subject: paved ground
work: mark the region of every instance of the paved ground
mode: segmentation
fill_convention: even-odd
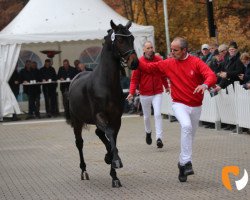
[[[144,135],[142,117],[126,118],[122,122],[122,127],[118,137],[118,146],[124,167],[116,171],[124,187],[118,188],[111,188],[111,178],[109,174],[109,166],[105,164],[103,160],[105,152],[102,144],[94,133],[94,127],[90,127],[90,130],[84,133],[85,144],[84,148],[85,158],[90,179],[89,181],[80,181],[80,174],[78,153],[75,147],[72,129],[61,119],[54,121],[28,121],[30,124],[18,124],[4,123],[0,124],[0,200],[28,199],[47,200],[82,199],[86,200],[99,199],[104,199],[108,200],[115,199],[190,199],[250,199],[250,182],[242,191],[237,191],[234,186],[233,192],[226,190],[221,182],[221,168],[227,165],[237,165],[242,169],[239,177],[231,177],[232,181],[240,179],[244,168],[250,173],[250,135],[243,134],[239,135],[224,131],[217,131],[209,129],[199,128],[195,142],[193,164],[196,175],[188,177],[187,183],[180,183],[177,178],[178,174],[177,163],[179,152],[179,142],[180,136],[178,123],[171,123],[164,119],[164,149],[156,149],[155,141],[151,146],[146,145]]]

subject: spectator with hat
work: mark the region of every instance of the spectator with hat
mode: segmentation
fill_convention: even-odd
[[[210,64],[209,63],[211,60],[213,56],[211,52],[210,53],[210,48],[208,44],[203,44],[201,47],[201,51],[203,56],[201,58],[206,64]]]
[[[227,62],[229,58],[228,47],[228,45],[226,44],[223,44],[219,45],[218,49],[221,59],[225,62]]]
[[[209,66],[213,72],[217,75],[217,85],[221,80],[220,76],[218,76],[219,74],[223,69],[224,64],[224,60],[222,56],[220,54],[218,49],[216,49],[213,53],[213,57],[214,57],[209,65]]]

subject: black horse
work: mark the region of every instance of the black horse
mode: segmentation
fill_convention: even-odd
[[[120,25],[115,25],[112,19],[110,23],[112,28],[108,31],[108,35],[104,37],[105,41],[103,45],[100,62],[93,72],[83,72],[77,75],[72,81],[70,85],[68,94],[66,95],[68,99],[65,112],[67,121],[73,126],[76,141],[76,145],[79,151],[80,158],[81,178],[82,180],[86,179],[89,180],[88,174],[86,171],[86,165],[84,160],[82,148],[83,149],[82,128],[90,124],[96,125],[95,133],[105,145],[107,152],[104,159],[107,164],[111,164],[110,174],[112,178],[112,187],[121,187],[120,180],[117,178],[115,169],[123,167],[116,145],[117,136],[121,125],[121,119],[124,101],[123,94],[120,84],[120,67],[126,65],[131,69],[136,69],[138,65],[138,59],[133,46],[134,38],[129,29],[132,23],[129,21],[126,26]]]

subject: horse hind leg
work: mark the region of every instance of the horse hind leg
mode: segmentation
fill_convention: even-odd
[[[83,144],[82,133],[82,129],[83,125],[80,123],[78,124],[74,124],[74,129],[75,139],[76,147],[78,148],[80,159],[80,167],[82,171],[81,174],[81,180],[89,180],[89,176],[86,170],[86,165],[84,160],[83,151]]]
[[[104,144],[106,148],[107,152],[105,156],[104,160],[107,164],[111,164],[112,160],[111,146],[109,141],[106,137],[105,134],[106,133],[101,130],[97,128],[95,131],[96,134],[99,138]]]

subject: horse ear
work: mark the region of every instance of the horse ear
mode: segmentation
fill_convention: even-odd
[[[117,28],[116,24],[112,21],[114,20],[111,20],[110,23],[112,29],[114,30],[118,29]]]
[[[131,27],[132,23],[132,21],[128,21],[125,27],[128,29]]]

